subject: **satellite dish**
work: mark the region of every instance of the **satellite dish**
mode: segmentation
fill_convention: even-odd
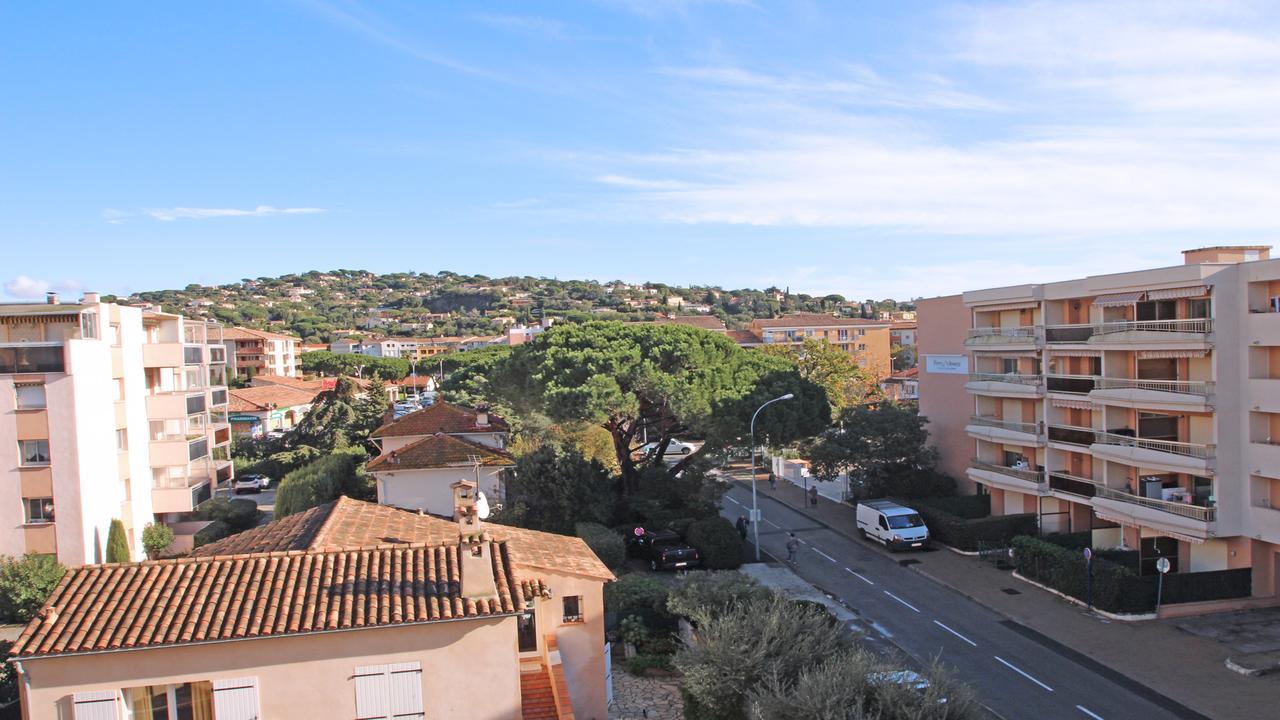
[[[483,492],[479,492],[478,495],[476,505],[478,517],[483,520],[488,518],[490,514],[490,509],[489,504],[485,495]]]

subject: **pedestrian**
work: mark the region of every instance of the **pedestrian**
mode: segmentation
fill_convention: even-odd
[[[747,517],[743,515],[736,521],[735,526],[742,540],[746,540],[748,529]]]
[[[794,533],[789,533],[789,538],[786,544],[787,554],[787,563],[794,563],[796,559],[797,553],[801,543]]]
[[[768,480],[771,491],[777,491],[777,479],[776,475],[771,471],[768,476]]]
[[[816,486],[811,486],[808,491],[810,503],[813,506],[817,506],[818,502],[818,491]]]

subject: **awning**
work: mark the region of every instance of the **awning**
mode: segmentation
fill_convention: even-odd
[[[1191,358],[1202,358],[1207,356],[1209,350],[1151,350],[1149,351],[1138,351],[1137,356],[1138,359],[1168,359]]]
[[[1210,287],[1203,285],[1197,286],[1147,291],[1147,299],[1152,300],[1165,300],[1183,298],[1190,298],[1206,296],[1210,293]]]
[[[1065,349],[1062,350],[1055,348],[1049,350],[1052,356],[1073,357],[1101,357],[1103,351],[1099,350],[1079,349],[1081,350]]]
[[[1131,518],[1125,517],[1113,516],[1106,512],[1095,507],[1094,514],[1101,519],[1116,523],[1122,526],[1140,529],[1140,537],[1165,536],[1195,544],[1203,544],[1206,540],[1197,537],[1135,523]]]
[[[1041,304],[1037,301],[1029,301],[1027,302],[1010,303],[986,306],[975,306],[970,309],[976,312],[993,312],[1028,309],[1038,308]]]
[[[975,350],[975,353],[987,358],[1004,357],[1038,357],[1040,351],[1032,350],[1023,350],[1019,351],[999,350],[987,351]]]
[[[1090,401],[1084,400],[1060,399],[1054,397],[1051,401],[1052,406],[1062,408],[1088,410],[1093,409],[1093,405]]]
[[[1092,305],[1101,307],[1124,306],[1133,304],[1143,299],[1146,295],[1145,291],[1136,291],[1134,292],[1117,293],[1097,296],[1093,301]]]

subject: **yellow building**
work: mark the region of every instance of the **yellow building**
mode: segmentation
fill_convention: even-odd
[[[886,378],[891,374],[890,335],[891,321],[885,321],[840,317],[817,313],[801,313],[774,318],[753,320],[749,327],[750,337],[746,337],[741,333],[735,334],[734,339],[744,346],[780,344],[798,345],[806,339],[824,340],[848,353],[860,366],[874,373],[877,378]]]

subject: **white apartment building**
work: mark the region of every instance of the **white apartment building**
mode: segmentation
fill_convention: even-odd
[[[76,565],[103,561],[111,520],[122,520],[134,559],[144,557],[140,534],[147,523],[165,522],[176,530],[175,551],[190,547],[193,534],[205,524],[184,522],[185,515],[211,496],[216,481],[231,478],[230,428],[226,421],[225,353],[218,324],[172,314],[101,302],[89,292],[79,304],[60,303],[52,293],[47,303],[0,304],[0,485],[0,555],[55,554],[62,563]]]
[[[228,369],[234,377],[252,377],[259,374],[268,374],[287,377],[301,376],[301,340],[297,337],[272,332],[239,327],[223,329],[222,341],[226,348]]]

